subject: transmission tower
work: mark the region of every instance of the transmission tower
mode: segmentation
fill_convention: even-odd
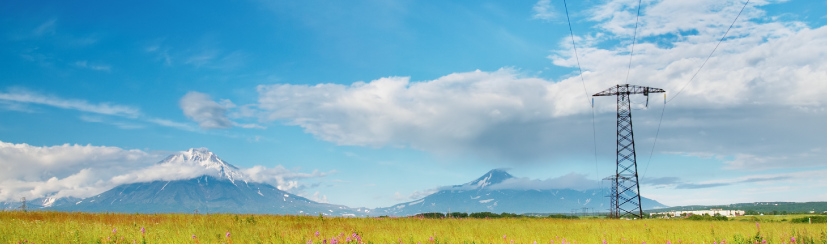
[[[647,97],[647,106],[649,93],[666,93],[663,89],[632,85],[626,84],[613,86],[608,89],[593,95],[594,96],[616,96],[617,100],[617,136],[616,159],[616,173],[613,177],[612,192],[613,196],[610,198],[613,203],[610,215],[615,218],[630,216],[641,218],[643,215],[641,203],[640,192],[637,169],[635,148],[631,109],[630,95],[635,94],[642,94]]]
[[[27,212],[26,199],[27,198],[23,197],[21,198],[22,206],[21,204],[21,209],[23,212]]]
[[[617,200],[616,201],[617,193],[616,195],[617,187],[617,182],[616,180],[617,176],[610,176],[603,179],[605,181],[609,181],[612,185],[609,195],[604,196],[609,198],[609,204],[610,202],[608,218],[617,218],[617,211],[616,213],[617,208],[615,207]]]

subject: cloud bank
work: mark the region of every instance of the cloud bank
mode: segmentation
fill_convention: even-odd
[[[596,31],[575,37],[579,50],[586,90],[578,77],[573,75],[554,80],[538,78],[507,68],[491,72],[479,71],[454,73],[433,80],[412,81],[407,77],[387,77],[349,85],[331,84],[303,85],[277,84],[259,86],[258,118],[299,126],[320,139],[343,145],[378,147],[408,147],[438,153],[464,153],[515,161],[528,161],[558,156],[585,155],[591,148],[591,120],[590,95],[625,81],[638,1],[610,1],[583,12],[593,23]],[[818,167],[826,165],[815,158],[827,156],[823,150],[827,145],[811,131],[824,129],[811,121],[827,121],[827,95],[827,58],[827,27],[812,28],[799,21],[771,21],[760,7],[775,1],[750,2],[717,51],[692,83],[687,83],[717,43],[743,5],[743,1],[687,1],[666,0],[645,2],[641,14],[637,42],[628,81],[632,84],[663,88],[669,101],[656,150],[661,153],[707,154],[739,157],[728,163],[733,169],[766,169],[776,167]],[[651,146],[660,111],[646,111],[644,96],[633,99],[635,111],[636,140]],[[614,99],[597,98],[596,102],[597,128],[613,128]],[[554,65],[575,68],[576,63],[569,39],[560,39],[559,48],[548,57]],[[599,148],[612,148],[610,133],[598,134]],[[651,96],[649,100],[650,108],[659,109],[664,103],[663,96]],[[785,161],[784,157],[807,154],[798,162],[787,164],[768,163]],[[536,6],[543,7],[546,2],[540,1]]]
[[[216,174],[218,171],[195,165],[173,164],[158,164],[166,155],[133,149],[129,150],[113,147],[85,145],[65,145],[39,147],[26,144],[17,144],[0,142],[0,168],[4,169],[0,174],[0,201],[16,201],[23,197],[34,199],[42,197],[71,197],[84,198],[96,195],[119,185],[139,182],[166,181],[188,179],[207,174]],[[282,190],[297,194],[312,186],[300,180],[322,177],[336,172],[320,172],[316,170],[310,173],[302,173],[289,170],[280,165],[271,168],[260,166],[238,169],[243,175],[242,180],[271,184]]]

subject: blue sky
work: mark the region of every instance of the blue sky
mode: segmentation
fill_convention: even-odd
[[[69,189],[95,189],[73,195],[82,196],[107,187],[88,188],[103,176],[74,181],[84,169],[96,168],[100,158],[141,167],[175,151],[204,146],[238,167],[282,167],[291,173],[328,172],[322,176],[282,176],[299,183],[292,192],[354,207],[382,207],[414,199],[440,186],[465,183],[494,168],[507,168],[516,176],[544,180],[571,174],[594,181],[614,171],[614,99],[598,98],[595,103],[596,161],[588,95],[622,82],[629,70],[629,83],[664,88],[670,99],[690,79],[744,4],[740,1],[643,1],[632,69],[628,69],[637,1],[613,1],[573,1],[568,5],[584,75],[583,84],[577,72],[562,1],[364,1],[352,2],[218,1],[184,2],[152,1],[130,2],[90,1],[80,4],[61,1],[3,2],[0,8],[0,139],[4,144],[0,164],[11,170],[34,164],[22,173],[12,170],[0,176],[1,200],[44,196]],[[669,205],[708,204],[761,201],[827,201],[827,182],[819,178],[827,171],[825,130],[827,78],[827,1],[751,1],[709,63],[667,107],[651,162],[647,164],[664,98],[653,96],[649,108],[641,107],[642,97],[636,98],[635,131],[644,194]],[[47,182],[53,177],[67,182],[55,187]]]

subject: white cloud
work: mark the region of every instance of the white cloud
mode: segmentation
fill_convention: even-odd
[[[58,196],[69,195],[84,197],[99,193],[111,186],[99,181],[139,168],[148,166],[160,159],[160,156],[137,150],[126,150],[114,147],[70,145],[66,144],[57,146],[43,147],[32,146],[27,144],[16,144],[0,142],[0,164],[4,170],[0,172],[0,200],[18,199],[20,197],[35,198],[54,193]]]
[[[824,159],[822,150],[814,149],[807,152],[796,154],[788,154],[773,156],[763,156],[748,154],[738,154],[731,160],[724,161],[727,169],[733,169],[757,171],[762,170],[783,168],[802,167],[814,167],[827,166],[827,162]]]
[[[585,149],[576,149],[591,145],[589,99],[578,76],[570,76],[557,80],[534,78],[511,69],[502,69],[494,72],[461,72],[426,81],[411,81],[405,77],[388,77],[345,85],[333,84],[299,85],[279,84],[258,86],[260,118],[300,126],[320,139],[343,145],[407,147],[439,153],[470,153],[487,157],[492,155],[517,160],[535,159],[541,156],[586,153]],[[734,156],[739,154],[781,158],[802,152],[802,148],[825,147],[823,140],[810,136],[821,127],[805,121],[824,121],[827,117],[827,81],[827,27],[811,28],[800,22],[754,20],[766,15],[758,7],[772,3],[768,1],[752,1],[748,6],[717,51],[699,74],[668,107],[656,150]],[[633,84],[664,88],[670,100],[685,85],[717,43],[743,5],[744,1],[688,1],[669,0],[646,2],[642,6],[638,36],[629,81]],[[596,24],[598,32],[576,37],[588,95],[624,82],[628,67],[630,44],[637,8],[637,1],[608,1],[586,12]],[[555,65],[575,68],[576,64],[568,39],[561,39],[559,51],[549,57]],[[612,124],[600,119],[615,112],[614,98],[597,98],[598,129]],[[658,117],[651,112],[636,112],[636,131],[657,128]],[[636,133],[638,141],[649,142],[654,134]],[[649,104],[663,104],[663,96],[652,96]],[[763,134],[746,132],[745,128],[767,132]],[[644,103],[641,96],[632,102]]]
[[[22,103],[28,103],[44,105],[93,113],[121,116],[134,118],[141,115],[140,110],[137,108],[121,105],[115,105],[108,103],[91,104],[85,100],[69,99],[65,99],[53,96],[48,96],[20,89],[10,89],[9,92],[4,93],[0,92],[0,100]]]
[[[97,123],[110,124],[122,129],[137,129],[144,128],[144,126],[139,124],[125,122],[117,121],[112,121],[99,116],[93,116],[83,115],[79,117],[82,121]]]
[[[4,169],[0,174],[0,201],[17,200],[23,197],[33,199],[47,196],[56,197],[74,197],[83,198],[97,195],[118,185],[140,182],[165,181],[194,178],[203,175],[217,175],[219,171],[195,165],[181,164],[156,164],[165,156],[158,153],[148,153],[137,149],[127,150],[116,147],[71,145],[47,146],[41,147],[24,144],[0,142],[0,168]],[[327,176],[336,171],[304,173],[294,172],[279,165],[272,168],[257,166],[250,168],[239,168],[243,180],[270,184],[286,191],[300,193],[305,189],[316,186],[304,183],[300,180]],[[320,198],[326,201],[326,197]]]
[[[209,95],[193,91],[190,91],[180,99],[179,106],[183,110],[184,115],[196,122],[198,122],[200,127],[204,129],[222,129],[229,128],[233,126],[251,129],[266,129],[266,127],[252,123],[239,123],[229,120],[230,117],[236,118],[251,117],[257,112],[253,105],[246,105],[238,106],[228,99],[222,99],[218,102],[213,101]],[[154,121],[154,122],[175,127],[187,127],[187,125],[168,123],[161,121]]]
[[[574,173],[569,173],[569,174],[555,178],[551,178],[544,180],[534,180],[527,178],[514,178],[508,179],[498,184],[492,185],[489,188],[493,190],[500,189],[529,190],[567,189],[582,190],[594,189],[599,188],[597,181],[591,180],[586,178],[585,175]]]
[[[316,202],[323,203],[329,203],[326,195],[320,195],[320,192],[316,191],[312,196],[312,197],[307,198],[309,199]]]
[[[77,99],[67,99],[55,96],[45,95],[19,88],[11,88],[6,93],[0,92],[0,107],[9,110],[32,113],[36,111],[24,106],[27,104],[35,104],[96,114],[114,116],[124,118],[138,122],[146,122],[162,126],[174,128],[189,131],[196,131],[196,128],[188,124],[147,116],[141,113],[140,109],[135,107],[108,103],[102,103],[94,104],[85,100]],[[144,128],[140,123],[120,122],[114,119],[99,116],[81,115],[80,119],[87,122],[112,124],[122,129],[131,129]],[[265,128],[255,124],[240,124],[239,127],[250,128]],[[78,65],[87,65],[84,62]]]
[[[284,84],[258,86],[260,107],[267,120],[286,120],[291,124],[302,126],[309,132],[325,140],[344,145],[356,145],[378,147],[389,145],[396,146],[406,146],[433,151],[452,150],[498,128],[502,124],[538,123],[553,118],[577,113],[588,108],[582,94],[569,92],[577,89],[579,84],[569,81],[554,83],[539,78],[523,77],[512,69],[502,69],[495,72],[484,72],[480,71],[452,74],[432,81],[420,82],[410,82],[406,77],[392,77],[379,79],[368,83],[358,82],[348,86],[333,84],[321,84],[313,86]]]
[[[180,99],[179,106],[187,117],[198,123],[201,128],[206,129],[211,129],[230,128],[234,124],[227,118],[227,108],[212,100],[209,95],[202,93],[191,91]]]
[[[196,131],[197,129],[190,125],[189,124],[177,122],[169,120],[154,118],[150,118],[145,121],[155,124],[167,127],[175,128],[183,130],[192,131]]]
[[[532,9],[534,13],[533,17],[534,19],[538,19],[549,20],[555,17],[554,8],[550,5],[551,1],[549,0],[539,0],[532,8]]]
[[[241,171],[245,178],[246,179],[255,182],[261,182],[273,185],[279,189],[285,191],[298,192],[312,185],[300,182],[299,180],[304,179],[323,177],[337,172],[336,171],[322,172],[315,170],[311,173],[300,173],[289,170],[280,165],[272,168],[268,168],[263,166],[255,166],[251,168],[242,169]]]

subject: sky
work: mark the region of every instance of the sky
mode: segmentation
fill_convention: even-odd
[[[642,195],[670,206],[768,201],[827,201],[827,95],[827,0],[752,1],[730,0],[651,0],[637,1],[629,0],[547,1],[198,1],[144,1],[3,1],[0,5],[0,157],[0,201],[53,196],[90,197],[124,182],[123,175],[142,174],[141,180],[170,180],[151,166],[171,154],[193,148],[207,148],[222,159],[288,191],[318,201],[357,207],[383,207],[420,198],[443,186],[463,184],[499,167],[534,184],[521,188],[608,187],[597,182],[615,172],[615,99],[589,96],[621,83],[663,88],[667,96],[632,97],[634,131]]]

